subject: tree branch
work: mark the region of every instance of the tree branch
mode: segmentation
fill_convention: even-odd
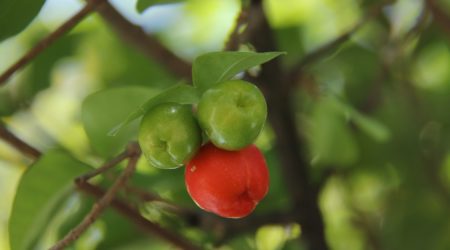
[[[298,134],[296,121],[290,101],[290,84],[281,67],[281,60],[278,58],[262,65],[261,74],[256,78],[256,82],[265,90],[269,111],[269,119],[274,130],[277,138],[276,144],[277,150],[280,156],[283,176],[292,201],[295,221],[302,225],[303,238],[309,249],[320,250],[324,250],[328,249],[324,232],[324,225],[321,213],[318,204],[318,190],[312,182],[310,178],[309,165],[305,155],[303,146]],[[257,0],[252,9],[253,13],[248,27],[251,31],[250,36],[250,41],[258,51],[277,51],[272,32],[263,11],[261,2]]]
[[[131,23],[118,12],[109,3],[105,3],[97,10],[100,14],[119,35],[124,41],[134,46],[142,53],[152,59],[160,63],[168,70],[180,77],[191,80],[191,65],[181,59],[165,47],[157,40],[153,37],[148,35],[138,26]]]
[[[67,246],[72,242],[79,238],[83,232],[89,228],[109,205],[111,203],[119,189],[125,185],[125,184],[134,172],[138,160],[140,155],[140,151],[139,147],[135,144],[131,144],[127,151],[129,158],[128,164],[126,168],[108,190],[94,205],[91,210],[77,226],[73,229],[62,239],[55,244],[50,250],[58,250],[63,249]],[[77,178],[77,185],[83,185],[79,183],[84,183],[86,179]],[[110,164],[104,166],[115,166]]]
[[[435,0],[427,0],[425,1],[426,5],[433,15],[435,21],[448,36],[450,37],[450,18],[446,12],[439,6],[438,5]]]
[[[39,158],[41,156],[41,152],[32,146],[28,144],[16,136],[3,126],[0,125],[0,138],[16,149],[23,154],[35,160]]]
[[[64,23],[58,28],[43,39],[39,42],[24,55],[15,63],[6,70],[0,77],[0,86],[6,83],[7,80],[17,71],[26,65],[63,35],[74,27],[89,14],[99,5],[105,2],[105,0],[91,0],[76,14],[71,18]]]
[[[125,202],[115,197],[111,202],[111,206],[112,208],[138,226],[146,232],[150,233],[150,237],[156,235],[177,247],[181,249],[192,250],[199,250],[200,248],[196,246],[191,243],[186,239],[169,231],[154,223],[149,221],[141,215],[139,211],[134,208],[130,206]],[[105,193],[102,189],[87,182],[85,182],[78,186],[80,190],[89,195],[94,196],[98,198],[103,197]]]
[[[225,47],[224,49],[228,51],[235,51],[239,49],[240,44],[241,44],[243,39],[241,39],[242,32],[246,29],[245,25],[248,23],[249,17],[249,7],[245,7],[243,6],[237,17],[235,22],[235,26],[233,30],[230,34],[227,41],[226,42]]]

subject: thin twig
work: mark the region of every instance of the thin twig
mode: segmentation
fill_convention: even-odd
[[[143,54],[154,60],[176,75],[186,79],[191,79],[191,65],[180,58],[164,46],[155,38],[145,33],[142,28],[133,24],[126,19],[112,6],[108,3],[106,3],[97,9],[100,14],[107,22],[120,36],[123,40],[136,47]]]
[[[23,154],[35,160],[37,159],[41,156],[41,152],[32,146],[28,144],[16,136],[3,126],[0,125],[0,138],[16,149]]]
[[[74,27],[89,14],[100,4],[105,2],[105,0],[91,0],[76,14],[71,18],[64,23],[58,28],[43,39],[39,42],[24,55],[15,63],[6,70],[0,77],[0,86],[6,83],[7,80],[17,71],[26,65],[63,35]]]
[[[450,16],[439,6],[438,5],[435,0],[426,0],[426,5],[433,15],[433,17],[435,21],[448,36],[450,37]]]
[[[134,208],[130,206],[125,202],[115,197],[111,202],[111,207],[132,222],[148,233],[152,236],[156,235],[177,247],[181,249],[190,250],[199,250],[200,248],[194,245],[189,241],[181,236],[174,233],[148,220],[140,214],[140,212]],[[94,196],[98,198],[103,197],[106,193],[102,189],[87,182],[85,182],[78,186],[80,190],[89,195]]]
[[[136,167],[137,161],[140,155],[140,151],[139,147],[133,146],[135,147],[129,147],[129,156],[130,156],[128,164],[125,169],[113,184],[108,190],[96,203],[92,208],[90,212],[85,216],[83,220],[62,239],[55,244],[50,250],[59,250],[64,248],[74,241],[80,237],[83,232],[88,229],[90,225],[96,221],[96,220],[101,214],[108,206],[114,198],[119,189],[124,186],[133,173]],[[82,179],[76,179],[78,180],[77,184],[83,183],[85,181]]]
[[[83,182],[88,180],[95,176],[96,176],[106,171],[120,163],[122,161],[129,157],[130,157],[130,151],[127,147],[127,150],[126,150],[116,157],[106,163],[100,167],[92,171],[81,176],[76,179],[76,182]]]

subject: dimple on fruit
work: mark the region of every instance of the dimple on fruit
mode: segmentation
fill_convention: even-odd
[[[150,164],[158,168],[169,169],[183,166],[197,151],[201,144],[201,131],[196,120],[193,116],[190,105],[184,105],[173,103],[163,103],[151,109],[146,113],[141,122],[138,138],[141,149]]]
[[[185,182],[188,192],[191,197],[200,208],[226,218],[240,218],[246,216],[252,212],[258,203],[267,194],[269,185],[269,175],[265,160],[263,155],[256,146],[250,145],[238,151],[229,151],[221,149],[210,143],[202,146],[195,156],[188,164],[185,170]]]
[[[201,127],[210,139],[213,144],[220,148],[228,150],[238,150],[252,144],[263,128],[267,115],[267,107],[264,96],[261,92],[255,85],[245,81],[239,80],[232,80],[220,83],[209,89],[204,93],[198,105],[198,119]]]

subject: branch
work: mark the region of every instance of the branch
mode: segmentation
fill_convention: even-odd
[[[195,246],[186,239],[169,231],[154,223],[149,221],[141,215],[139,211],[134,208],[130,206],[125,202],[119,199],[115,198],[111,202],[111,207],[119,213],[134,223],[146,232],[151,233],[148,235],[152,236],[156,235],[165,240],[182,249],[189,250],[199,250],[199,247]],[[78,188],[85,193],[89,195],[94,196],[98,198],[103,197],[105,193],[102,189],[87,182],[83,182]]]
[[[138,26],[131,23],[112,7],[109,3],[106,3],[97,9],[99,13],[120,36],[124,41],[136,47],[142,53],[152,59],[160,63],[168,70],[180,77],[191,80],[191,65],[181,59],[165,47],[157,40],[155,38],[148,35]],[[93,1],[95,0],[88,0]]]
[[[3,126],[0,125],[0,138],[16,149],[23,154],[35,160],[39,158],[41,156],[41,152],[35,148],[25,142],[12,133]]]
[[[111,203],[119,189],[124,186],[133,173],[136,167],[137,161],[140,155],[140,149],[135,145],[128,148],[128,155],[130,156],[128,164],[126,168],[108,190],[96,203],[92,208],[90,212],[85,216],[83,220],[62,239],[55,244],[50,250],[58,250],[63,249],[67,246],[72,242],[79,238],[83,232],[88,229],[90,225],[96,221],[96,220],[107,207]],[[77,179],[77,185],[82,185],[85,181],[84,179]],[[104,166],[115,166],[111,164],[109,164]]]
[[[63,35],[74,27],[89,14],[99,5],[105,2],[105,0],[91,0],[76,14],[71,18],[64,23],[58,28],[43,39],[39,42],[24,55],[15,63],[6,70],[0,77],[0,86],[6,83],[7,80],[18,70],[26,65]]]
[[[434,19],[436,22],[447,35],[450,36],[450,18],[443,9],[439,6],[438,5],[435,0],[426,0],[426,5],[433,15]]]
[[[225,45],[225,50],[230,51],[235,51],[239,49],[239,46],[242,42],[241,36],[244,31],[243,29],[246,29],[245,25],[248,23],[249,17],[249,7],[242,7],[240,12],[237,17],[235,23],[236,23],[234,28],[232,32],[231,32]]]
[[[295,221],[302,225],[302,238],[309,249],[322,250],[328,249],[325,237],[323,219],[318,204],[318,191],[310,177],[308,160],[304,153],[304,146],[298,134],[296,121],[290,98],[291,94],[290,89],[291,85],[282,69],[280,58],[275,59],[262,65],[261,74],[254,80],[265,90],[269,111],[269,119],[276,135],[276,142],[277,152],[280,156],[283,176],[292,201]],[[267,20],[263,13],[261,1],[257,1],[252,8],[253,13],[248,27],[251,31],[250,37],[250,41],[258,51],[276,51],[274,37]]]
[[[93,177],[98,175],[106,171],[115,166],[127,158],[131,157],[131,156],[136,153],[134,152],[139,150],[139,147],[137,143],[130,143],[125,151],[100,167],[90,172],[79,177],[74,180],[78,183],[79,182],[85,182]]]

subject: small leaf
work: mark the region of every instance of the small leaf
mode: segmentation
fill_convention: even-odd
[[[278,250],[282,249],[285,244],[287,240],[291,240],[299,237],[300,233],[300,227],[297,223],[285,226],[277,225],[267,225],[259,228],[256,234],[256,244],[258,250]]]
[[[366,116],[362,114],[351,106],[337,99],[334,99],[335,104],[338,109],[344,114],[348,116],[354,123],[358,128],[364,132],[373,139],[378,142],[383,142],[387,141],[390,137],[390,132],[388,128],[383,124],[376,120],[370,117]]]
[[[198,88],[202,92],[217,83],[230,79],[240,72],[261,64],[285,53],[283,52],[266,52],[262,53],[250,52],[213,52],[202,55],[195,59],[192,70],[194,86]]]
[[[43,156],[24,173],[19,183],[14,201],[9,224],[9,231],[11,250],[19,250],[32,249],[32,245],[48,223],[52,211],[59,202],[65,192],[72,184],[74,179],[78,176],[90,170],[88,166],[76,160],[68,154],[64,152],[55,150],[47,153]]]
[[[148,110],[157,105],[163,103],[169,102],[173,102],[181,104],[193,104],[199,102],[199,95],[198,91],[194,87],[184,84],[178,84],[164,91],[158,95],[148,100],[136,110],[130,114],[126,119],[111,130],[108,135],[112,136],[116,136],[120,130],[121,130],[128,124],[144,115]]]
[[[84,127],[92,146],[96,152],[103,156],[110,156],[122,150],[127,143],[137,135],[137,130],[138,124],[136,123],[129,127],[118,136],[112,137],[107,135],[111,128],[122,121],[132,112],[145,102],[149,98],[156,95],[157,91],[148,88],[136,86],[123,87],[107,89],[93,94],[87,97],[82,104],[82,120]]]
[[[138,0],[136,6],[137,11],[140,13],[144,12],[146,9],[154,5],[167,4],[183,2],[186,0]]]
[[[356,141],[348,125],[346,118],[346,113],[342,110],[339,102],[334,98],[323,98],[316,106],[313,112],[311,120],[310,141],[313,165],[319,165],[324,166],[331,165],[343,167],[351,165],[358,159],[359,153],[359,149]]]
[[[389,130],[385,125],[374,119],[370,117],[365,116],[357,112],[352,114],[352,119],[357,126],[368,135],[378,142],[385,142],[389,139],[391,135]]]
[[[35,17],[39,12],[45,1],[46,0],[0,0],[0,41],[15,35],[23,30]]]

